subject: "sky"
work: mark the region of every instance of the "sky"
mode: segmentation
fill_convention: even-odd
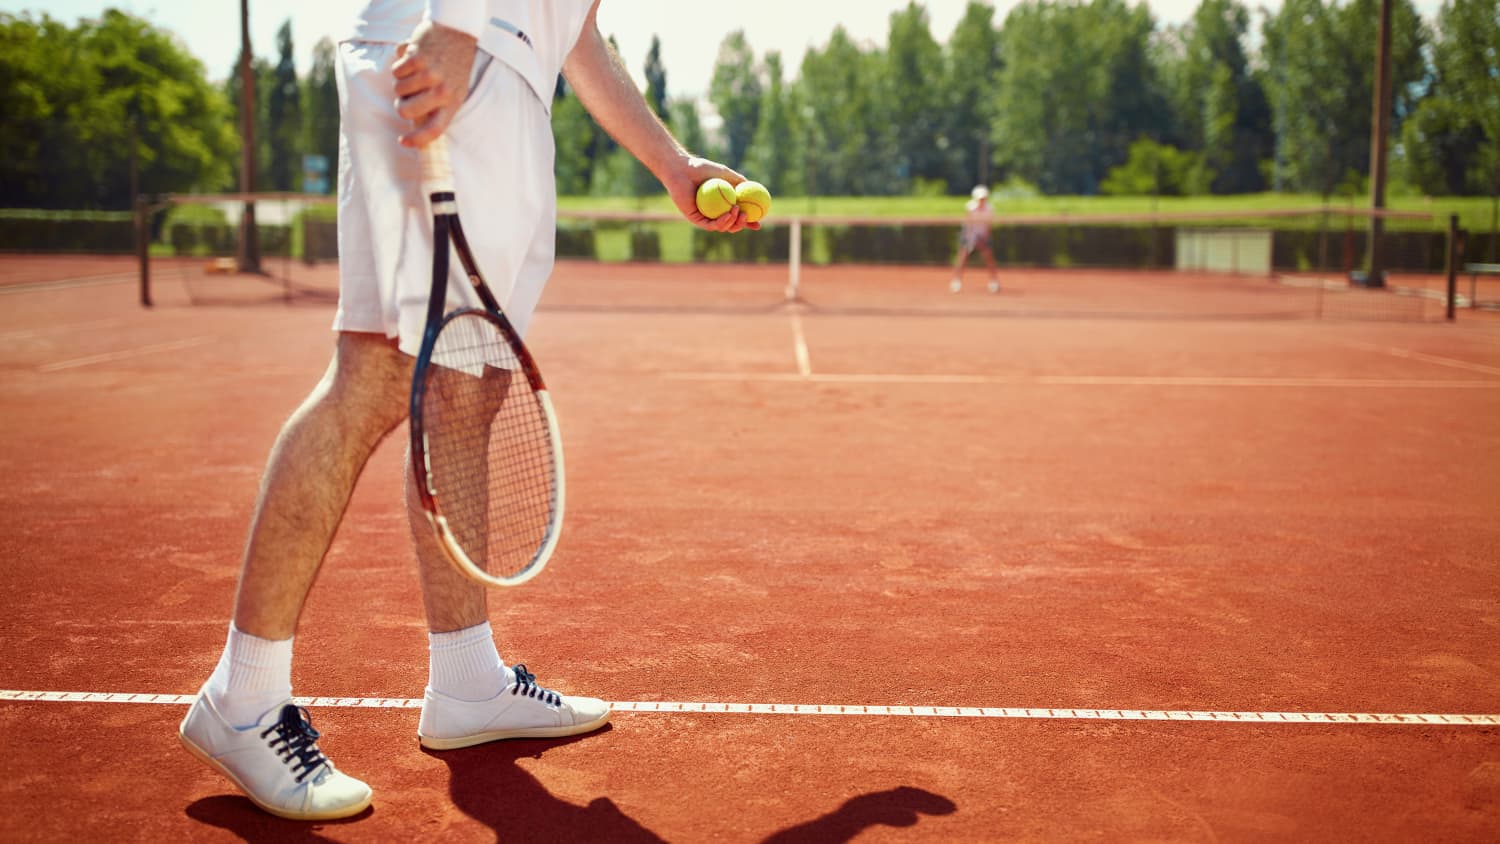
[[[907,6],[907,0],[663,0],[603,0],[599,14],[600,30],[616,38],[621,55],[639,84],[644,85],[642,70],[653,34],[660,36],[669,96],[682,98],[706,93],[720,42],[726,34],[742,28],[756,54],[779,50],[790,77],[794,75],[807,48],[823,46],[838,23],[856,40],[883,45],[888,32],[890,14]],[[108,7],[122,8],[176,34],[216,80],[229,77],[239,47],[238,2],[223,0],[0,0],[0,12],[42,11],[71,24],[83,17],[95,17]],[[311,48],[322,37],[342,38],[352,17],[363,5],[362,0],[251,0],[251,39],[256,54],[274,60],[276,30],[290,18],[299,74],[311,66]],[[941,43],[947,41],[969,0],[925,0],[932,32]],[[1200,0],[1131,0],[1149,5],[1159,24],[1178,24],[1190,17]],[[997,24],[1020,0],[992,0]],[[1417,10],[1430,20],[1442,0],[1414,0]],[[1279,8],[1279,0],[1248,0],[1249,7]]]

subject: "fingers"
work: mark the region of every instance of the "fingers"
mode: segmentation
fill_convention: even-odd
[[[699,220],[694,220],[701,228],[720,233],[733,233],[741,231],[747,228],[759,229],[759,223],[749,223],[741,209],[736,206],[717,218],[710,219],[698,214]]]
[[[423,147],[439,137],[452,121],[466,97],[468,80],[473,66],[475,42],[471,36],[428,22],[418,27],[408,42],[398,45],[397,56],[390,72],[395,80],[396,110],[399,116],[411,124],[411,129],[400,136],[399,143],[407,147]]]

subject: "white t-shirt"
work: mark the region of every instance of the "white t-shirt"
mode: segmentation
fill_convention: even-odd
[[[964,225],[964,233],[966,237],[988,236],[993,222],[994,213],[993,208],[987,201],[972,199],[966,204],[966,221]]]
[[[477,37],[481,49],[508,64],[523,77],[549,111],[556,80],[577,39],[594,0],[368,0],[356,19],[351,41],[403,42],[425,17]]]

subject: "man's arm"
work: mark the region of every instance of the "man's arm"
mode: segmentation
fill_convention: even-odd
[[[711,177],[724,178],[733,185],[745,181],[745,177],[723,165],[691,155],[672,135],[647,104],[618,56],[598,29],[596,19],[598,4],[596,0],[588,15],[578,41],[564,65],[563,74],[583,104],[599,125],[647,167],[663,185],[682,214],[697,226],[714,231],[733,232],[747,228],[758,229],[760,223],[748,223],[737,206],[715,220],[708,218],[697,210],[695,198],[697,186]]]

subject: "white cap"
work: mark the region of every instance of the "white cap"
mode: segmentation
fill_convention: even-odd
[[[970,192],[973,199],[978,200],[987,199],[989,192],[988,187],[982,186],[977,186]]]

